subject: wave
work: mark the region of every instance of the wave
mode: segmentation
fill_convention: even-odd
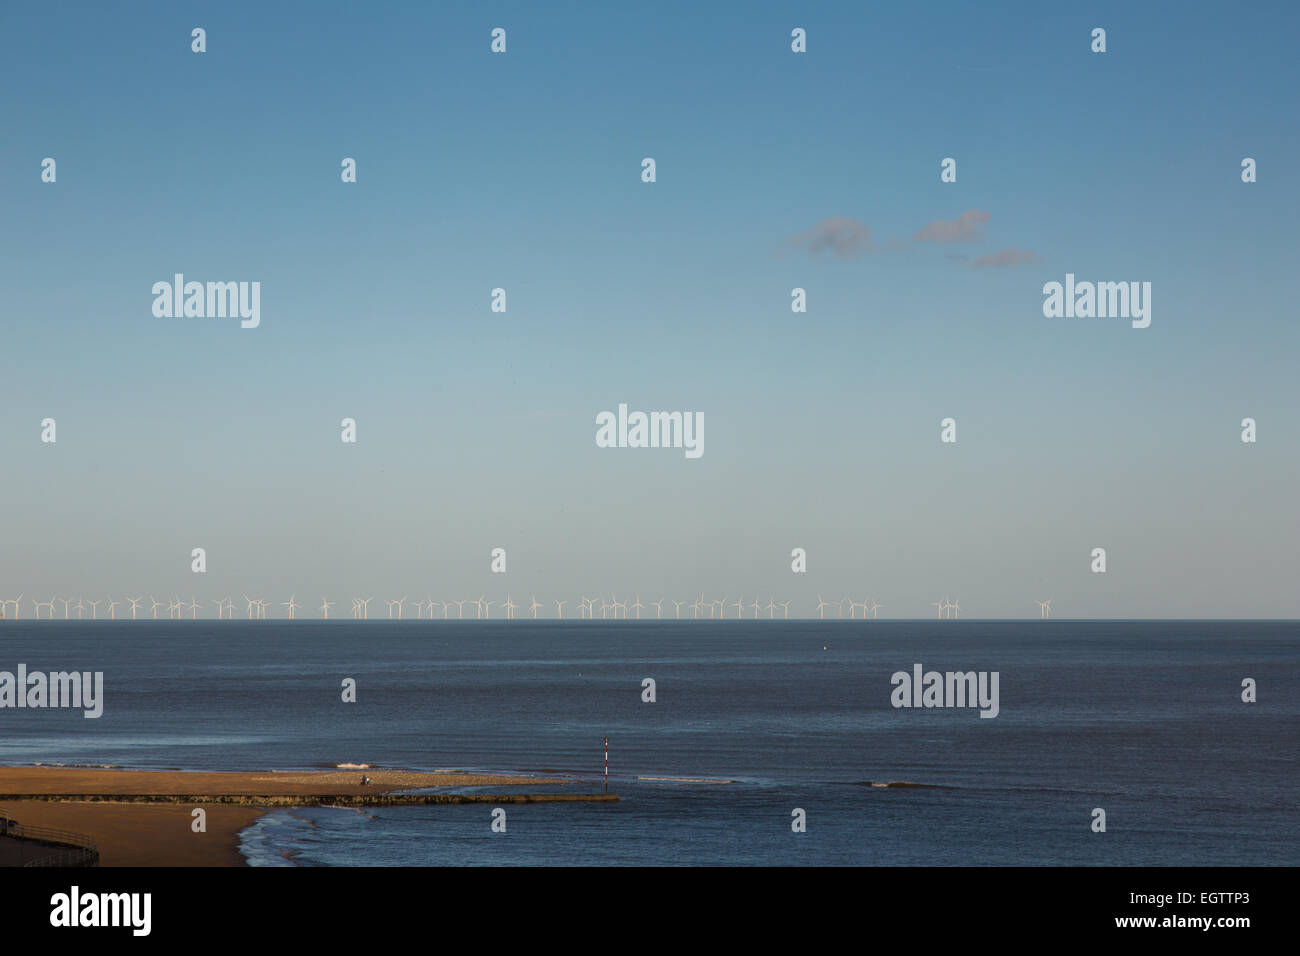
[[[880,788],[904,788],[909,789],[913,788],[926,789],[950,789],[943,785],[928,784],[906,781],[863,781],[858,785]]]
[[[121,769],[121,765],[107,764],[74,763],[44,762],[34,762],[30,765],[37,767],[63,768],[74,769]]]

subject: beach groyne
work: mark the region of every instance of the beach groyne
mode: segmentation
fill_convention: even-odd
[[[364,794],[279,794],[257,795],[233,794],[70,794],[0,794],[0,800],[15,802],[35,801],[81,803],[227,805],[266,808],[302,806],[379,807],[482,803],[501,804],[584,802],[619,802],[616,794],[586,794],[558,793],[536,794],[403,794],[384,793]]]

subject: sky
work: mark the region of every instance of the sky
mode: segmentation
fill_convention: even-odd
[[[882,602],[881,617],[928,617],[940,596],[959,598],[964,618],[1036,618],[1043,598],[1060,618],[1295,618],[1297,611],[1300,374],[1292,281],[1300,231],[1293,4],[1140,4],[684,3],[221,3],[0,7],[0,599],[82,595],[254,595],[316,607],[321,598],[569,599],[598,594],[792,600],[791,615],[813,615],[818,594]],[[1151,282],[1151,323],[1043,316],[1044,285],[1070,273],[1082,280]],[[152,286],[180,272],[189,280],[261,282],[261,322],[154,316]],[[702,413],[705,450],[597,448],[595,417],[618,407]],[[1257,420],[1258,442],[1241,442],[1242,418]],[[957,159],[957,182],[940,182],[943,158]],[[357,443],[340,441],[342,418],[356,419]],[[1091,572],[1093,548],[1107,549],[1107,573]],[[806,289],[807,312],[791,312],[791,289]],[[793,28],[807,30],[807,53],[791,52]],[[1258,181],[1242,183],[1242,158],[1256,159]],[[357,182],[341,182],[342,158],[356,159]],[[490,311],[492,289],[506,289],[507,312]],[[193,548],[206,549],[207,573],[191,572]],[[494,27],[506,29],[506,53],[489,50]],[[791,549],[806,549],[807,572],[793,573]],[[496,547],[507,552],[506,574],[489,571]],[[1106,29],[1106,53],[1091,52],[1093,28]],[[939,441],[946,417],[957,421],[957,442]],[[45,417],[56,419],[57,442],[40,441]],[[206,30],[206,53],[191,52],[193,28]],[[642,182],[642,158],[656,160],[656,182]],[[43,158],[56,160],[56,182],[42,182]]]

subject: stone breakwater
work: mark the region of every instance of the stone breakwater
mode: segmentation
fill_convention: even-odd
[[[308,795],[138,794],[100,794],[0,794],[0,801],[25,802],[31,801],[93,803],[185,804],[205,805],[218,804],[266,808],[300,806],[375,807],[481,803],[508,804],[571,802],[618,802],[617,794],[312,794]]]

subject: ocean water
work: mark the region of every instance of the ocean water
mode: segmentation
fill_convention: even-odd
[[[299,769],[362,763],[384,768],[473,769],[565,776],[573,792],[602,788],[603,737],[610,737],[610,785],[620,803],[506,805],[507,832],[491,832],[491,805],[273,811],[243,833],[243,851],[253,865],[708,865],[1299,865],[1300,852],[1300,624],[1293,622],[1044,622],[1005,622],[260,622],[0,622],[0,669],[104,671],[104,715],[88,721],[77,711],[0,709],[0,762],[223,770]],[[988,720],[971,708],[895,709],[890,675],[918,664],[931,671],[998,671],[1000,713]],[[1250,676],[1258,683],[1258,703],[1241,702],[1241,681]],[[357,703],[341,702],[341,680],[357,680]],[[1093,808],[1106,810],[1106,833],[1092,833]],[[642,680],[655,679],[657,701],[642,702]],[[807,832],[790,829],[795,808],[806,811]],[[866,782],[913,782],[917,787],[873,787]]]

